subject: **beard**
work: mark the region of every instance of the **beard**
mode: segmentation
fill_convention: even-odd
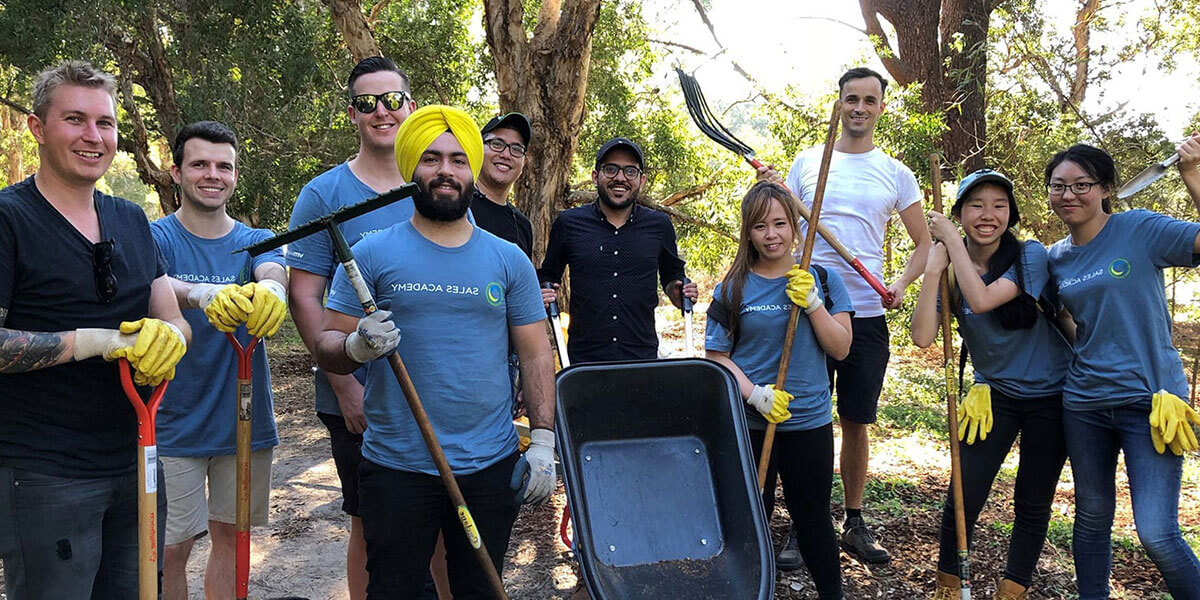
[[[624,201],[619,202],[614,200],[603,186],[597,186],[597,191],[598,197],[602,204],[614,210],[622,210],[633,205],[638,200],[639,191],[631,189]]]
[[[474,191],[473,185],[463,185],[453,179],[440,177],[436,177],[426,182],[416,180],[420,192],[413,196],[414,207],[416,211],[426,218],[434,221],[447,222],[458,220],[465,216],[471,203]],[[459,193],[456,198],[446,199],[438,198],[429,192],[430,189],[443,184],[450,184],[458,189]]]

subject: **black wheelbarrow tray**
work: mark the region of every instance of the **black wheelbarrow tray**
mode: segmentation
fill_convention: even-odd
[[[587,590],[594,600],[692,598],[767,600],[773,596],[775,567],[770,537],[754,474],[756,469],[736,382],[726,368],[705,359],[681,359],[576,365],[561,372],[557,379],[556,432],[569,503],[575,523],[575,548]]]

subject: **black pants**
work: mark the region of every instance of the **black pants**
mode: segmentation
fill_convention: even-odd
[[[768,467],[768,480],[764,492],[763,501],[769,518],[774,506],[774,480],[776,472],[782,480],[785,502],[797,532],[797,546],[815,584],[820,598],[839,599],[843,597],[838,541],[829,513],[833,471],[833,444],[832,423],[812,430],[785,432],[776,432],[772,454]],[[760,455],[765,435],[764,431],[751,430],[750,435],[755,457]]]
[[[390,469],[364,459],[359,468],[360,509],[367,549],[368,599],[415,599],[421,597],[438,532],[443,532],[451,591],[457,600],[492,599],[491,588],[463,531],[454,506],[438,476]],[[519,507],[509,483],[519,454],[515,453],[488,468],[456,478],[483,541],[498,572],[502,572],[502,563]]]
[[[1014,492],[1014,520],[1004,577],[1023,586],[1029,585],[1046,537],[1055,489],[1067,455],[1063,430],[1061,395],[1032,399],[1018,399],[1006,396],[993,388],[991,392],[993,427],[986,440],[978,440],[972,445],[960,443],[966,527],[969,547],[977,518],[989,494],[995,476],[1020,432],[1020,457]],[[958,574],[954,512],[952,493],[948,493],[941,525],[938,570],[950,574]]]

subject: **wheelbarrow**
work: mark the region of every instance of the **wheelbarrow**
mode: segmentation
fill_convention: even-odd
[[[767,521],[759,496],[754,461],[735,378],[722,366],[703,359],[677,359],[642,362],[592,363],[572,366],[557,376],[556,434],[568,499],[575,522],[575,548],[588,594],[595,600],[648,598],[770,599],[773,595],[775,568]]]

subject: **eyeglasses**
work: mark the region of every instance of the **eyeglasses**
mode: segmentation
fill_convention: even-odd
[[[631,180],[637,179],[643,172],[640,168],[631,165],[622,167],[612,163],[608,163],[601,166],[599,170],[606,178],[614,178],[619,173],[623,173],[626,179]]]
[[[98,297],[101,303],[106,304],[112,300],[117,291],[117,280],[112,271],[112,261],[115,250],[115,242],[111,239],[92,244],[92,254],[95,284]]]
[[[1077,196],[1086,194],[1091,190],[1093,186],[1098,185],[1099,182],[1077,182],[1072,184],[1052,183],[1047,185],[1046,188],[1049,194],[1056,196],[1062,195],[1068,188]]]
[[[497,137],[493,137],[483,141],[494,153],[502,153],[507,149],[514,158],[521,158],[526,155],[527,149],[525,145],[518,143],[507,143],[503,140]]]
[[[359,113],[368,114],[374,112],[379,101],[382,101],[385,108],[390,111],[397,111],[404,105],[409,96],[407,92],[401,91],[391,91],[380,94],[359,94],[351,98],[351,104]]]

